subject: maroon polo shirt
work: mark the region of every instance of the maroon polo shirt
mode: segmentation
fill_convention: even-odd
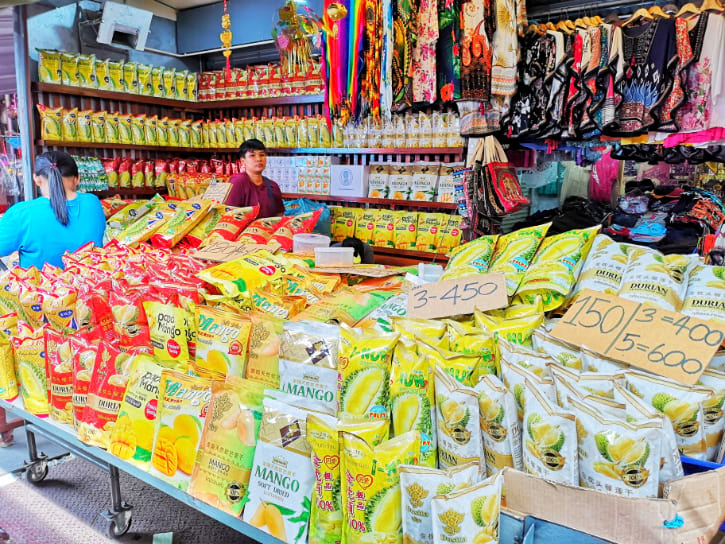
[[[246,172],[232,176],[229,181],[233,186],[225,203],[229,206],[237,207],[260,206],[258,217],[261,218],[271,217],[283,214],[285,210],[280,189],[277,183],[265,177],[263,178],[266,182],[261,185],[255,185]],[[267,184],[271,185],[271,199]]]

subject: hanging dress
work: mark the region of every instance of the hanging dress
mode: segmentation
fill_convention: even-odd
[[[460,16],[462,0],[438,0],[438,12],[439,38],[436,45],[437,73],[437,81],[440,98],[442,102],[449,102],[460,98],[461,72],[459,47],[460,31]]]
[[[437,99],[436,70],[436,45],[439,36],[437,0],[420,0],[417,23],[418,31],[418,38],[416,46],[413,52],[413,102],[418,103],[434,103]]]

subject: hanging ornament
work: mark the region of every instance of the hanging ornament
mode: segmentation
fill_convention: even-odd
[[[224,0],[223,9],[224,7],[224,13],[221,21],[221,25],[224,30],[219,36],[223,49],[223,54],[226,59],[225,77],[227,82],[231,80],[231,76],[230,57],[232,53],[231,46],[232,40],[231,21],[228,10],[227,0]]]

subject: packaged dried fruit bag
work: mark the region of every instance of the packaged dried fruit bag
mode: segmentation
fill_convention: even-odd
[[[156,419],[160,394],[160,379],[163,368],[159,362],[147,355],[140,355],[134,359],[127,387],[123,397],[116,422],[110,435],[109,451],[114,455],[144,470],[148,470],[151,460]]]
[[[235,240],[244,229],[257,217],[259,210],[259,206],[254,206],[245,208],[234,208],[228,211],[223,215],[214,228],[208,234],[207,242],[202,241],[202,245],[207,245],[219,238],[231,241]]]
[[[143,305],[144,300],[153,300],[157,298],[150,294],[147,288],[140,286],[129,288],[124,294],[117,290],[112,291],[109,296],[109,303],[113,319],[113,327],[122,349],[144,348],[150,345],[150,335],[148,322]]]
[[[337,370],[288,360],[280,358],[278,363],[279,367],[280,390],[291,395],[305,399],[311,399],[316,401],[316,411],[332,415],[336,414],[338,403],[337,385],[338,377]]]
[[[725,267],[704,265],[697,265],[691,270],[681,312],[691,317],[706,320],[711,320],[720,326],[725,325]]]
[[[499,378],[493,375],[484,375],[474,388],[478,394],[480,422],[485,458],[486,472],[490,476],[506,467],[510,467],[523,471],[523,465],[521,445],[521,427],[518,419],[516,404],[512,394],[506,388]]]
[[[82,110],[78,112],[78,141],[85,143],[93,142],[92,121],[93,110]]]
[[[519,230],[499,237],[497,241],[493,257],[489,265],[488,273],[500,272],[505,273],[508,296],[512,297],[516,292],[539,246],[550,227],[550,223],[538,226]]]
[[[394,348],[399,338],[399,334],[381,334],[374,331],[370,332],[352,328],[343,324],[340,329],[339,376],[339,411],[355,415],[363,415],[371,419],[389,418],[390,408],[390,365]]]
[[[625,377],[623,372],[618,374],[608,374],[585,372],[579,372],[571,369],[560,367],[556,365],[551,365],[550,370],[551,376],[554,381],[558,391],[561,381],[567,381],[583,394],[590,394],[612,399],[614,398],[614,387],[616,383],[624,383]],[[561,401],[560,405],[566,407]]]
[[[420,434],[416,431],[410,431],[373,447],[360,437],[347,432],[342,433],[342,456],[344,460],[345,472],[342,491],[343,503],[343,542],[366,544],[382,542],[402,542],[402,526],[401,491],[399,465],[417,465],[420,454]]]
[[[638,246],[614,242],[610,237],[599,233],[595,238],[591,250],[584,263],[577,284],[568,297],[572,301],[582,290],[589,289],[614,295],[619,292],[631,254],[638,249]]]
[[[311,504],[310,493],[314,480],[314,473],[310,460],[310,447],[306,439],[306,419],[309,412],[273,399],[265,398],[263,402],[263,413],[248,491],[249,500],[244,508],[243,520],[284,542],[292,544],[304,544],[307,540],[307,530]]]
[[[150,473],[182,490],[187,490],[194,467],[204,425],[212,395],[211,380],[186,375],[172,370],[164,369],[161,375],[160,401],[155,431]]]
[[[174,215],[178,209],[178,204],[172,202],[168,202],[158,207],[131,224],[118,234],[116,239],[120,244],[132,246],[149,240],[151,236],[164,226]]]
[[[687,386],[671,380],[637,371],[631,370],[626,373],[627,386],[628,390],[638,397],[646,404],[651,406],[669,418],[674,429],[681,454],[697,459],[704,460],[707,455],[707,449],[703,403],[712,397],[712,390],[695,386]]]
[[[425,466],[435,467],[437,462],[434,379],[434,370],[429,357],[419,356],[414,346],[399,342],[395,348],[390,376],[390,389],[393,436],[397,436],[416,429],[421,435],[421,448],[420,463]]]
[[[430,365],[441,369],[447,374],[463,385],[473,387],[474,383],[473,379],[474,375],[481,366],[482,357],[478,354],[470,354],[457,353],[441,348],[431,346],[422,341],[418,345],[418,351],[422,357],[424,355],[430,359]]]
[[[669,311],[680,311],[686,295],[689,275],[691,271],[697,263],[697,258],[690,255],[664,255],[652,250],[641,250],[633,253],[626,270],[618,296],[635,302],[649,303]]]
[[[107,449],[109,445],[110,434],[117,418],[135,355],[131,353],[122,352],[105,341],[100,342],[81,422],[78,427],[78,438],[85,443]]]
[[[280,339],[283,329],[284,321],[271,315],[260,312],[249,312],[249,316],[252,326],[250,334],[248,360],[246,371],[246,378],[278,388],[279,384],[279,373],[278,366],[280,343]]]
[[[232,376],[244,377],[246,369],[247,351],[252,324],[250,320],[244,316],[216,308],[198,305],[195,311],[195,317],[197,330],[196,349],[196,365],[201,368],[219,373],[224,376]]]
[[[279,226],[274,232],[271,239],[279,243],[282,249],[291,253],[293,246],[293,236],[302,233],[309,233],[313,231],[322,213],[322,209],[315,210],[317,211],[302,214],[295,216],[287,222]]]
[[[51,327],[66,334],[78,329],[79,327],[76,317],[75,311],[77,296],[77,291],[67,288],[63,288],[57,287],[54,293],[49,293],[43,296],[42,305],[44,317]]]
[[[544,479],[576,486],[579,482],[578,452],[576,439],[579,428],[574,414],[561,408],[533,381],[524,378],[525,411],[523,419],[522,454],[525,470]]]
[[[175,213],[150,239],[155,246],[168,249],[173,247],[181,241],[205,216],[212,204],[211,201],[200,201],[195,202],[180,202]]]
[[[245,228],[241,235],[237,239],[238,242],[244,243],[265,245],[271,238],[274,232],[280,227],[291,221],[291,217],[273,217],[258,219],[252,222],[249,226]]]
[[[0,399],[11,401],[15,400],[18,396],[19,390],[18,382],[15,369],[15,360],[12,343],[6,332],[0,331]]]
[[[433,522],[433,542],[445,542],[454,541],[461,544],[498,544],[500,532],[500,512],[503,489],[503,477],[500,473],[460,491],[444,495],[436,495],[431,502],[431,515]]]
[[[89,339],[85,334],[80,333],[70,337],[70,343],[73,353],[73,374],[72,378],[73,388],[72,400],[73,412],[73,423],[74,427],[77,432],[83,419],[83,415],[87,401],[88,392],[98,351],[98,341],[94,342]]]
[[[188,490],[191,495],[236,517],[241,515],[246,498],[263,411],[264,385],[233,376],[225,382],[217,381],[212,382],[212,395],[194,468]]]
[[[661,438],[657,422],[629,422],[607,418],[585,404],[575,399],[569,399],[577,419],[579,447],[582,453],[579,458],[581,486],[601,491],[636,497],[658,497],[660,461],[659,451]]]
[[[513,395],[516,402],[519,421],[523,423],[526,399],[526,380],[537,385],[538,390],[544,393],[552,403],[556,403],[556,392],[555,385],[552,378],[548,376],[542,377],[528,369],[517,363],[502,359],[501,362],[501,378],[506,387]]]
[[[62,73],[60,52],[56,50],[40,49],[42,50],[38,50],[38,76],[41,83],[61,84],[61,75]]]
[[[445,373],[439,366],[434,369],[435,379],[436,414],[438,457],[438,464],[442,469],[465,464],[481,458],[483,453],[482,439],[479,424],[479,416],[478,395],[474,389],[464,386]]]
[[[525,303],[533,303],[537,297],[541,297],[545,311],[551,311],[561,306],[578,279],[579,273],[600,227],[596,226],[588,229],[571,230],[561,234],[545,238],[524,275],[517,291],[517,299],[521,299]]]
[[[399,466],[401,491],[402,513],[403,543],[434,544],[433,535],[432,503],[434,496],[445,495],[468,488],[479,481],[480,469],[479,463],[475,461],[446,470],[420,466],[404,465]]]
[[[62,140],[62,125],[63,107],[51,108],[38,103],[37,108],[41,118],[41,132],[44,140],[57,141]]]
[[[499,373],[496,361],[495,337],[492,332],[474,327],[468,327],[461,323],[453,320],[447,320],[447,331],[450,349],[453,352],[469,356],[474,356],[478,358],[476,365],[470,377],[470,384],[475,385],[482,375]]]
[[[723,416],[723,405],[725,401],[725,373],[715,371],[707,368],[700,377],[698,384],[711,389],[713,394],[702,404],[704,413],[705,436],[707,447],[706,460],[712,461],[716,460],[723,436],[723,432],[725,425],[725,419]]]
[[[533,332],[532,339],[533,347],[535,351],[546,355],[560,365],[578,370],[590,370],[583,367],[581,353],[578,347],[571,345],[553,337],[542,329],[538,329]]]
[[[18,314],[14,312],[1,316],[0,317],[0,333],[5,334],[8,339],[16,334],[18,321]]]
[[[143,305],[149,325],[150,342],[156,358],[166,361],[188,362],[190,358],[188,342],[188,324],[185,310],[174,305],[155,301],[144,301]]]
[[[338,366],[338,355],[340,339],[340,331],[338,326],[327,324],[308,322],[285,322],[283,331],[280,336],[279,356],[283,358],[295,362],[324,367],[330,369],[336,370]]]
[[[33,328],[37,328],[43,325],[44,321],[42,306],[43,299],[46,292],[37,288],[32,284],[26,281],[21,280],[18,300],[22,314],[26,322]]]
[[[74,86],[78,88],[79,84],[77,76],[78,68],[78,57],[77,53],[65,52],[60,53],[61,63],[61,84],[68,86]]]
[[[31,413],[40,417],[47,417],[49,413],[48,393],[45,356],[44,326],[34,329],[25,322],[19,321],[17,335],[12,338],[16,369],[25,408]]]
[[[74,142],[78,141],[78,108],[73,108],[71,109],[67,109],[63,111],[62,124],[62,140],[65,142]]]
[[[45,334],[47,369],[47,379],[50,385],[50,414],[51,418],[61,423],[72,424],[73,420],[73,406],[72,402],[73,388],[73,354],[70,341],[61,334],[47,327]]]

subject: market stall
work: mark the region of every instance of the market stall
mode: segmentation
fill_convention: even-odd
[[[725,119],[718,64],[725,49],[725,18],[717,1],[669,13],[658,6],[637,11],[618,0],[574,20],[543,4],[491,6],[484,2],[328,2],[318,7],[285,2],[268,10],[274,25],[271,61],[233,48],[235,3],[215,4],[214,40],[222,27],[220,52],[182,38],[174,55],[122,48],[79,34],[79,50],[32,34],[50,16],[61,22],[63,7],[24,20],[27,82],[18,103],[29,102],[23,144],[32,156],[55,149],[70,152],[79,168],[79,190],[100,197],[107,224],[102,247],[89,244],[62,255],[62,266],[14,267],[0,275],[0,407],[26,420],[30,449],[27,476],[33,483],[47,477],[49,461],[35,451],[36,433],[110,472],[109,534],[121,536],[131,525],[131,507],[120,497],[118,470],[128,473],[260,542],[363,543],[624,542],[707,542],[725,519],[725,416],[725,246],[721,136]],[[245,167],[236,149],[252,138],[266,147],[266,176],[277,183],[286,209],[282,216],[260,217],[260,205],[229,206],[226,199]],[[178,11],[178,25],[208,23],[211,5]],[[169,42],[154,14],[149,35]],[[109,22],[104,13],[73,13],[82,20]]]

